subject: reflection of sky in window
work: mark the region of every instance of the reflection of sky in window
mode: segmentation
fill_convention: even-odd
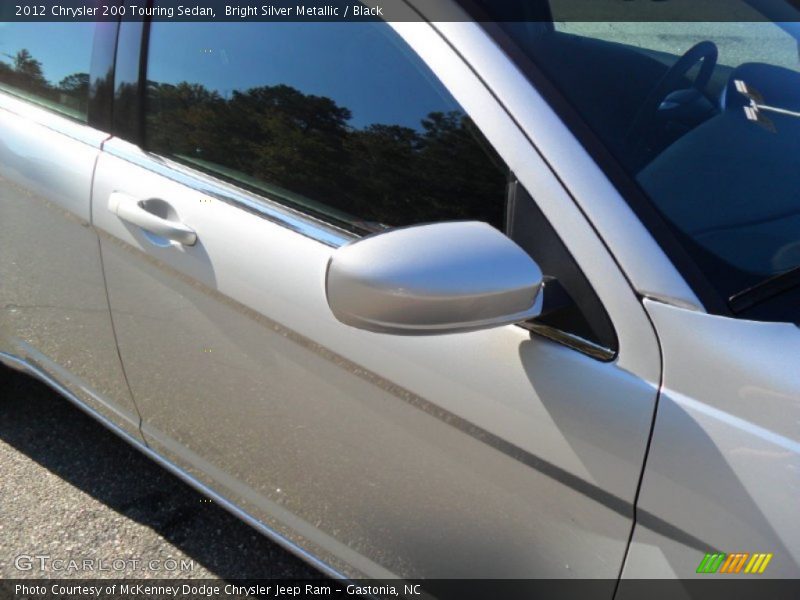
[[[29,23],[0,24],[0,60],[13,66],[13,58],[20,49],[27,49],[33,58],[40,61],[45,78],[56,86],[65,76],[80,72],[89,73],[92,48],[92,40],[95,24],[86,22],[76,23],[63,23],[27,22]]]
[[[433,111],[458,110],[456,103],[420,60],[387,25],[369,23],[172,23],[154,22],[151,29],[148,79],[162,83],[197,82],[228,97],[233,90],[245,90],[252,87],[283,84],[291,86],[306,94],[328,97],[352,112],[351,126],[361,127],[374,123],[395,124],[419,128],[421,119]]]

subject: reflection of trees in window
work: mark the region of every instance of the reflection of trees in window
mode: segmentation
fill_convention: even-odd
[[[503,228],[506,174],[499,160],[482,140],[471,120],[461,112],[431,113],[422,120],[419,130],[397,125],[374,124],[359,130],[349,125],[351,111],[329,98],[305,94],[287,85],[265,86],[234,92],[227,98],[198,84],[180,83],[176,85],[148,82],[147,144],[154,151],[216,164],[280,187],[353,216],[350,224],[367,222],[394,226],[451,219],[479,219]]]
[[[89,87],[89,73],[75,73],[63,78],[57,85],[47,80],[44,75],[41,62],[33,57],[29,51],[23,48],[15,54],[4,55],[12,60],[10,64],[0,61],[0,82],[18,90],[34,95],[40,99],[52,102],[73,110],[85,116],[87,110]]]
[[[88,96],[89,80],[89,74],[85,73],[75,73],[62,79],[58,86],[58,89],[65,93],[72,94],[78,97],[84,96]]]
[[[22,49],[14,56],[14,70],[21,80],[25,80],[29,81],[31,85],[43,88],[47,87],[48,83],[45,79],[41,67],[41,62],[33,58],[27,49]]]

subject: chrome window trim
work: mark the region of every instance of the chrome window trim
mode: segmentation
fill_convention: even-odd
[[[9,92],[0,90],[0,108],[58,133],[99,149],[105,139],[109,137],[108,133],[97,130],[85,123],[77,121],[66,116],[24,99]]]
[[[596,359],[603,362],[608,362],[612,361],[616,358],[617,354],[614,350],[587,340],[575,334],[532,320],[518,324],[518,326],[540,336]]]
[[[119,138],[111,138],[101,145],[104,152],[162,176],[203,194],[255,214],[295,232],[333,248],[337,248],[359,238],[356,234],[349,232],[280,203],[266,196],[256,194],[216,178],[209,174],[178,162],[144,150]]]

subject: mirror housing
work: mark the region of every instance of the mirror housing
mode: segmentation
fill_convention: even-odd
[[[367,237],[337,249],[329,260],[325,284],[328,304],[336,318],[347,325],[374,332],[404,335],[429,335],[479,330],[525,321],[539,315],[541,308],[542,271],[529,255],[505,235],[486,223],[474,222],[447,222],[396,229]]]

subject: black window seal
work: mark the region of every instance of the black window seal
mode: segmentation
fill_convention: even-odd
[[[601,300],[580,267],[530,193],[515,178],[509,185],[507,205],[507,234],[535,259],[545,271],[544,298],[543,312],[541,316],[519,325],[524,328],[599,360],[606,362],[614,360],[619,353],[619,342],[616,329]],[[582,332],[580,324],[552,323],[548,317],[553,309],[558,310],[572,306],[584,321],[589,330]]]
[[[89,75],[90,79],[87,118],[87,125],[101,131],[110,132],[112,128],[112,119],[116,57],[116,53],[120,21],[103,21],[97,22],[95,27]]]
[[[150,16],[140,21],[122,21],[119,29],[115,60],[115,76],[111,134],[139,147],[144,147],[144,122],[145,96],[147,92],[147,73],[150,26]],[[147,8],[152,8],[154,0],[147,0],[146,4]],[[121,4],[131,4],[130,0],[119,0]]]

